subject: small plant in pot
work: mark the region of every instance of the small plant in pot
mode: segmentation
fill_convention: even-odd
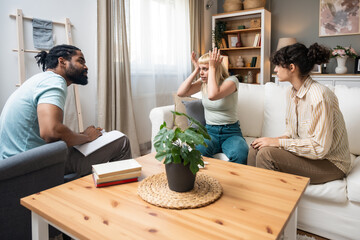
[[[164,161],[169,188],[174,191],[179,192],[185,192],[193,189],[196,176],[196,174],[199,170],[199,165],[204,167],[204,163],[200,151],[196,150],[196,146],[200,144],[206,146],[205,139],[211,139],[205,127],[200,122],[184,113],[182,113],[171,111],[175,115],[185,116],[189,121],[189,126],[183,130],[177,126],[173,129],[167,128],[165,121],[161,126],[158,133],[154,139],[154,146],[157,153],[155,157],[158,161]]]

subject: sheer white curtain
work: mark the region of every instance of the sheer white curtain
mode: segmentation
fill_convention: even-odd
[[[129,42],[130,46],[131,78],[134,108],[137,130],[140,146],[145,143],[149,143],[151,136],[151,126],[149,118],[150,110],[155,107],[173,104],[172,95],[177,89],[181,83],[190,74],[191,68],[190,53],[191,55],[190,44],[189,0],[130,0],[130,35]]]

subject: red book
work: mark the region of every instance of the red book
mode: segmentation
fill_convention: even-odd
[[[134,182],[138,181],[138,177],[134,178],[119,180],[110,182],[100,183],[97,184],[94,178],[94,175],[93,177],[95,185],[97,188],[102,187],[113,185],[121,184],[125,183]]]

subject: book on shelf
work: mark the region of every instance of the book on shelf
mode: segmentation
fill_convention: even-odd
[[[261,35],[259,35],[258,42],[257,41],[257,46],[261,46]]]
[[[253,47],[259,46],[258,45],[260,35],[258,32],[255,36],[253,44]]]
[[[124,180],[128,179],[137,178],[141,176],[141,170],[139,171],[137,171],[125,173],[113,175],[105,177],[99,177],[94,171],[93,173],[93,177],[96,184],[104,183],[109,182]]]
[[[121,174],[132,172],[141,171],[142,166],[134,159],[128,159],[126,160],[122,160],[110,162],[99,164],[92,165],[92,169],[95,174],[100,178]]]
[[[101,136],[99,137],[93,141],[79,145],[74,146],[74,148],[75,148],[85,156],[87,156],[95,151],[108,144],[120,138],[125,135],[122,132],[114,130],[114,131],[107,132],[103,131]]]
[[[221,41],[221,48],[228,48],[226,39],[224,38],[222,38]]]
[[[252,58],[251,62],[250,67],[255,67],[256,66],[257,58],[258,57],[252,57]]]
[[[97,183],[94,178],[94,180],[95,186],[98,187],[102,187],[114,185],[133,182],[139,181],[138,180],[137,176],[136,178],[132,178],[128,179],[120,180],[109,182],[101,183]]]
[[[254,67],[259,68],[260,68],[261,62],[261,56],[259,55],[258,54],[256,63]]]

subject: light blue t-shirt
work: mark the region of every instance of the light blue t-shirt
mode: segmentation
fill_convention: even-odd
[[[238,91],[236,91],[231,94],[221,99],[215,100],[209,100],[206,94],[203,96],[202,101],[204,108],[204,112],[206,124],[213,125],[219,125],[232,124],[238,121],[237,113]],[[239,86],[238,79],[234,76],[230,76],[223,81],[231,81],[235,83],[237,90]]]
[[[45,144],[46,143],[40,136],[38,119],[37,114],[37,108],[38,104],[43,103],[52,104],[57,106],[64,111],[64,107],[67,93],[67,85],[65,79],[59,75],[51,71],[47,71],[35,75],[29,79],[9,97],[4,107],[0,116],[0,158],[4,159],[28,150]]]

